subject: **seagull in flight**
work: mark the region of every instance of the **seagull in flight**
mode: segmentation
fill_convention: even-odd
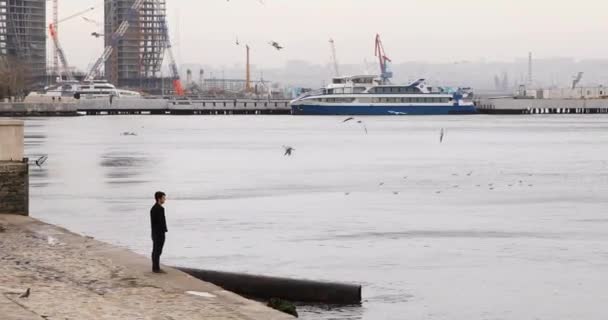
[[[46,155],[44,155],[42,156],[35,161],[35,164],[39,167],[40,167],[45,163],[48,158],[48,156]]]
[[[356,122],[362,125],[364,129],[366,134],[368,134],[368,131],[366,125],[360,120]]]
[[[285,150],[284,156],[291,156],[293,151],[295,151],[295,149],[293,147],[289,146],[283,146],[283,147]]]
[[[441,144],[443,140],[445,135],[446,135],[447,132],[442,128],[440,131],[440,142]]]
[[[274,48],[278,50],[281,50],[285,47],[282,47],[279,43],[275,41],[271,41],[269,44],[274,47]]]
[[[356,122],[362,126],[366,134],[368,133],[367,127],[366,126],[362,120],[357,120]],[[341,122],[344,123],[345,123],[349,121],[356,120],[354,117],[348,117]]]

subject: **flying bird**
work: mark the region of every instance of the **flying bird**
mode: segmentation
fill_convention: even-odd
[[[42,156],[35,161],[35,164],[39,167],[40,167],[45,163],[48,158],[48,156],[46,155],[44,155]]]
[[[368,133],[367,127],[366,126],[362,120],[357,120],[356,122],[362,126],[366,134]],[[356,120],[355,119],[354,117],[348,117],[341,122],[344,123],[345,123],[352,120]]]
[[[24,293],[19,296],[19,298],[28,298],[30,294],[30,288],[27,288],[27,289]]]
[[[292,147],[288,146],[283,146],[283,147],[285,150],[284,156],[291,156],[293,151],[294,151],[296,150]]]
[[[360,120],[356,122],[360,124],[361,124],[364,129],[365,133],[368,134],[368,131],[366,125]]]
[[[441,144],[443,140],[446,133],[446,131],[442,128],[440,131],[440,138],[439,140]]]
[[[238,47],[240,44],[238,37],[237,35],[236,40],[236,42],[235,42]]]
[[[269,44],[274,47],[274,48],[278,50],[281,50],[285,47],[282,47],[279,43],[275,41],[271,41]]]

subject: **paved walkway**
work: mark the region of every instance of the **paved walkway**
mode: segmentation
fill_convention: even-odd
[[[61,228],[43,223],[28,217],[0,215],[0,313],[2,320],[59,319],[63,320],[98,319],[144,319],[148,320],[213,319],[238,319],[285,320],[294,318],[268,308],[260,303],[246,299],[208,283],[203,282],[177,270],[164,267],[168,274],[155,274],[151,272],[149,259],[124,249],[75,234]],[[30,287],[32,292],[27,299],[18,296]]]

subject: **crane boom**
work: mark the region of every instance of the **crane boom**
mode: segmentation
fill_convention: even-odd
[[[181,82],[179,71],[175,59],[172,49],[172,45],[171,43],[167,25],[164,17],[161,15],[160,20],[161,27],[163,31],[165,39],[165,49],[169,58],[169,66],[172,77],[174,92],[177,96],[184,96],[185,92]]]
[[[60,61],[62,65],[63,71],[66,75],[67,80],[75,80],[66,59],[65,54],[59,42],[59,35],[58,24],[69,20],[84,14],[91,11],[95,9],[95,7],[90,7],[85,10],[75,13],[71,15],[60,20],[58,18],[58,3],[57,5],[58,0],[53,0],[53,22],[49,26],[49,30],[51,37],[53,41],[54,55],[53,69],[58,75],[62,75],[59,66]]]
[[[84,14],[91,11],[95,10],[95,7],[89,7],[89,8],[73,14],[58,21],[57,22],[57,23],[61,23],[69,20]]]
[[[92,81],[99,73],[102,66],[107,60],[113,52],[114,48],[118,43],[118,41],[122,39],[127,31],[130,25],[129,20],[134,19],[137,15],[144,3],[144,0],[136,0],[133,4],[129,11],[128,18],[121,23],[117,29],[111,36],[110,44],[106,46],[103,53],[95,63],[84,79],[86,81]]]
[[[340,77],[339,68],[337,57],[335,43],[333,39],[330,39],[329,42],[331,47],[332,55],[332,59],[335,75],[336,77]]]
[[[380,72],[380,76],[383,83],[387,83],[393,75],[389,69],[388,64],[391,60],[387,57],[379,34],[377,33],[375,43],[375,56],[379,58]]]
[[[57,33],[55,27],[55,26],[52,22],[49,26],[49,31],[55,47],[57,56],[61,63],[63,68],[63,71],[66,75],[66,79],[69,80],[74,80],[74,77],[70,69],[66,58],[63,50],[59,42]]]

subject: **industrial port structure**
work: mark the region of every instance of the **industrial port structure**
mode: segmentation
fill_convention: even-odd
[[[118,86],[123,87],[150,89],[161,87],[161,68],[165,53],[168,37],[166,23],[166,0],[144,0],[137,12],[132,9],[137,0],[104,0],[105,40],[105,46],[114,46],[114,50],[105,64],[105,75],[108,80]],[[114,39],[113,36],[123,21],[130,21],[129,27],[121,39]]]
[[[31,83],[44,81],[46,73],[46,0],[0,0],[0,59],[13,59],[26,68],[25,71]]]
[[[103,0],[104,15],[103,32],[92,32],[92,36],[104,38],[105,49],[90,69],[80,73],[69,64],[69,52],[64,52],[61,45],[61,38],[64,29],[60,27],[63,22],[73,19],[80,18],[101,26],[102,24],[84,15],[97,8],[88,7],[78,12],[60,16],[61,0],[0,0],[0,58],[6,58],[5,62],[15,61],[24,66],[34,81],[29,81],[27,90],[38,89],[58,81],[88,81],[96,79],[105,79],[117,86],[158,95],[174,95],[178,96],[191,95],[202,96],[208,93],[214,96],[220,96],[225,93],[229,96],[241,96],[260,95],[260,90],[267,91],[267,83],[252,80],[250,72],[250,48],[245,45],[247,65],[244,80],[236,79],[210,79],[205,83],[194,83],[191,79],[182,85],[180,74],[172,50],[167,21],[166,0]],[[160,72],[164,61],[168,62],[170,74],[165,76]],[[47,22],[47,2],[51,9],[49,19]],[[51,47],[47,56],[47,38]]]
[[[143,89],[160,89],[162,81],[160,71],[166,53],[170,47],[166,22],[166,0],[104,0],[104,36],[106,48],[112,47],[111,55],[103,59],[100,71],[104,71],[103,77],[119,86]],[[7,61],[15,61],[27,68],[27,72],[33,86],[39,87],[63,73],[65,80],[69,80],[67,74],[69,67],[66,61],[61,60],[63,53],[59,44],[59,22],[81,16],[92,8],[80,12],[62,20],[58,20],[59,0],[0,0],[0,59]],[[47,61],[47,30],[53,45],[49,61]],[[47,25],[47,1],[52,7],[52,21]],[[125,21],[129,22],[127,30],[122,35],[117,36],[120,27]],[[99,77],[101,72],[96,71],[95,75]],[[173,80],[180,77],[172,74]]]

